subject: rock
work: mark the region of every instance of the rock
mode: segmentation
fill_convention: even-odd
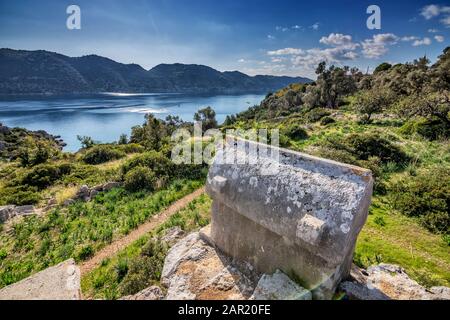
[[[167,230],[160,240],[165,242],[170,246],[172,246],[185,235],[185,232],[178,226],[177,226]]]
[[[68,199],[64,201],[63,204],[65,207],[69,206],[75,203],[75,200],[73,199]]]
[[[250,299],[253,300],[312,300],[312,295],[310,291],[303,288],[298,285],[294,282],[286,275],[279,270],[278,270],[272,275],[263,275],[259,281],[255,290],[253,294]]]
[[[307,289],[313,289],[313,294],[316,299],[330,299],[341,281],[348,276],[357,237],[367,218],[373,186],[373,179],[369,170],[314,157],[304,154],[244,140],[229,140],[225,144],[224,150],[217,150],[215,159],[209,170],[206,187],[207,192],[213,200],[212,209],[211,238],[214,245],[227,255],[238,260],[247,261],[261,273],[272,274],[278,269],[286,273],[294,272],[304,282]]]
[[[89,198],[92,199],[100,192],[94,189],[90,191]]]
[[[435,287],[428,290],[409,277],[403,268],[395,265],[385,264],[378,265],[369,267],[362,277],[341,283],[340,289],[349,299],[356,300],[445,300],[450,299],[450,288],[442,287]]]
[[[119,300],[161,300],[164,298],[164,294],[160,287],[156,286],[152,286],[150,287],[145,289],[134,295],[131,295],[123,297]]]
[[[0,206],[0,223],[3,223],[14,217],[16,214],[14,205],[8,205],[6,206]]]
[[[85,201],[89,201],[90,199],[90,190],[88,186],[86,185],[82,185],[78,191],[75,198],[81,200]]]
[[[112,189],[120,186],[122,184],[119,182],[108,182],[103,185],[103,191],[108,191],[112,190]]]
[[[450,300],[450,287],[438,286],[436,287],[431,287],[429,290],[430,293],[433,300]]]
[[[0,123],[0,134],[9,135],[11,131],[9,127],[5,126]]]
[[[247,267],[245,264],[233,263],[230,258],[221,253],[201,238],[198,232],[189,235],[182,239],[170,249],[165,261],[162,273],[161,282],[163,286],[167,288],[166,300],[184,300],[188,299],[207,300],[225,300],[248,299],[251,295],[257,283],[257,279]]]
[[[0,289],[0,300],[81,300],[80,281],[80,270],[76,265],[74,260],[70,259],[55,266],[48,268],[25,279],[2,289]]]
[[[15,212],[16,210],[17,215],[28,215],[33,214],[35,209],[34,206],[30,205],[26,205],[24,206],[19,206],[15,207]]]

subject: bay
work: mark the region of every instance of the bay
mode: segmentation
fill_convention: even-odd
[[[116,141],[122,133],[130,135],[132,126],[143,124],[145,113],[152,113],[157,117],[163,119],[168,115],[177,115],[186,121],[193,121],[193,115],[199,109],[210,105],[216,111],[218,123],[222,123],[227,115],[235,114],[261,102],[265,96],[256,94],[238,95],[221,95],[211,96],[176,94],[138,94],[107,93],[90,95],[50,96],[4,97],[0,96],[0,122],[10,127],[21,127],[30,130],[44,130],[51,134],[60,136],[67,145],[65,151],[76,151],[81,147],[76,135],[90,136],[95,140],[103,143]]]

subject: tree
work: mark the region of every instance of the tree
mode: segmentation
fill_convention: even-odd
[[[83,136],[77,135],[77,140],[79,140],[83,149],[87,149],[92,147],[96,144],[94,140],[91,137],[87,136]]]
[[[383,71],[387,71],[387,70],[391,69],[392,65],[386,62],[382,63],[375,68],[374,73],[375,74],[379,73]]]
[[[201,122],[202,126],[202,131],[204,132],[210,129],[217,128],[218,124],[217,125],[216,115],[215,111],[209,106],[208,107],[198,110],[198,112],[194,114],[194,120],[198,122]]]
[[[373,114],[380,113],[388,106],[389,100],[386,95],[380,92],[377,92],[373,90],[366,90],[361,92],[357,95],[356,100],[354,104],[357,111],[361,116],[361,123],[369,123],[373,120],[371,118]]]
[[[321,102],[325,104],[329,108],[337,108],[342,97],[355,92],[357,88],[355,80],[352,74],[357,74],[355,70],[351,72],[349,67],[346,66],[342,68],[336,67],[332,64],[327,70],[325,62],[321,62],[316,69],[316,73],[318,76],[316,83],[321,93]]]
[[[126,134],[121,134],[119,138],[118,143],[119,145],[123,145],[128,143],[128,138]]]
[[[130,139],[130,143],[138,143],[142,145],[146,148],[150,150],[160,150],[169,134],[166,124],[163,120],[158,119],[152,114],[148,114],[145,116],[146,122],[141,126],[137,126],[133,127]]]
[[[397,110],[400,114],[409,118],[419,116],[423,117],[429,120],[438,119],[448,127],[446,128],[450,128],[450,91],[435,92],[427,91],[429,92],[420,93],[406,97],[399,102],[397,106]]]

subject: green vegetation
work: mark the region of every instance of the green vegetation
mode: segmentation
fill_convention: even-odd
[[[106,260],[98,267],[82,277],[82,290],[85,297],[96,299],[116,299],[122,296],[136,293],[149,286],[159,284],[162,267],[168,247],[167,243],[161,242],[161,238],[167,230],[173,227],[178,226],[186,232],[191,232],[209,224],[211,200],[206,195],[202,195],[171,217],[163,224],[151,233],[146,235],[129,246],[114,256]]]
[[[150,217],[168,206],[175,201],[199,188],[204,181],[192,180],[176,180],[165,189],[154,193],[142,191],[135,193],[129,193],[121,188],[117,188],[107,193],[99,193],[92,202],[78,202],[65,208],[59,208],[52,210],[43,217],[35,216],[28,217],[12,225],[9,231],[3,230],[0,234],[0,241],[2,245],[2,250],[7,256],[0,261],[0,287],[19,281],[32,273],[58,263],[72,257],[79,261],[85,260],[97,251],[114,240],[128,233],[144,222]]]

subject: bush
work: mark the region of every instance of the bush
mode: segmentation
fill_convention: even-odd
[[[7,205],[11,204],[20,206],[23,205],[32,205],[37,203],[40,201],[41,197],[40,193],[38,193],[36,188],[28,188],[24,186],[19,186],[17,187],[7,187],[0,189],[0,205]]]
[[[93,256],[94,252],[94,250],[91,245],[88,245],[83,247],[76,253],[76,257],[77,261],[84,261],[88,259]]]
[[[334,123],[336,122],[334,118],[327,116],[326,116],[322,118],[320,122],[321,125],[325,126],[329,124]]]
[[[94,146],[86,151],[86,152],[82,157],[82,161],[88,164],[95,165],[122,158],[126,156],[125,152],[118,150],[111,146],[101,145],[97,145],[99,146]]]
[[[166,245],[157,239],[151,239],[142,249],[140,256],[133,260],[130,265],[128,272],[119,286],[119,290],[122,295],[129,295],[134,294],[149,286],[154,282],[159,281],[160,279],[165,257],[168,249]]]
[[[308,137],[306,130],[299,126],[294,124],[292,124],[282,129],[282,134],[293,140],[300,140],[307,139]]]
[[[344,148],[360,160],[367,160],[371,157],[376,157],[380,159],[382,163],[394,162],[397,163],[406,163],[410,159],[400,148],[389,141],[373,133],[371,134],[358,134],[351,134],[344,139]]]
[[[172,177],[174,173],[174,165],[171,160],[164,156],[162,153],[154,151],[150,151],[139,155],[125,162],[122,167],[122,174],[125,175],[134,168],[139,166],[148,168],[152,170],[157,177],[167,176]]]
[[[400,180],[391,187],[390,199],[392,206],[403,214],[414,217],[419,217],[422,224],[432,232],[439,233],[448,234],[450,225],[450,186],[447,181],[450,181],[450,169],[442,166],[425,171],[421,171],[415,176],[407,176]]]
[[[71,164],[64,163],[59,165],[47,164],[41,164],[34,167],[24,175],[19,184],[37,187],[37,188],[41,190],[50,186],[55,182],[71,172],[72,168]]]
[[[128,143],[130,144],[125,144],[117,146],[117,149],[124,152],[124,153],[129,154],[136,153],[140,153],[144,152],[145,148],[142,146],[138,144],[134,143]]]
[[[442,138],[446,138],[450,137],[450,128],[447,124],[442,121],[438,119],[434,120],[429,120],[423,119],[421,120],[411,120],[407,122],[399,129],[399,133],[400,133],[406,136],[409,136],[416,133],[427,139],[432,141],[437,140]]]
[[[134,168],[130,171],[125,174],[124,181],[124,186],[127,191],[134,192],[144,190],[152,191],[156,189],[156,178],[154,172],[150,169],[146,167],[139,166]]]
[[[306,114],[306,118],[308,122],[316,122],[327,116],[330,116],[331,114],[329,111],[323,108],[316,108],[314,109],[313,109]]]

